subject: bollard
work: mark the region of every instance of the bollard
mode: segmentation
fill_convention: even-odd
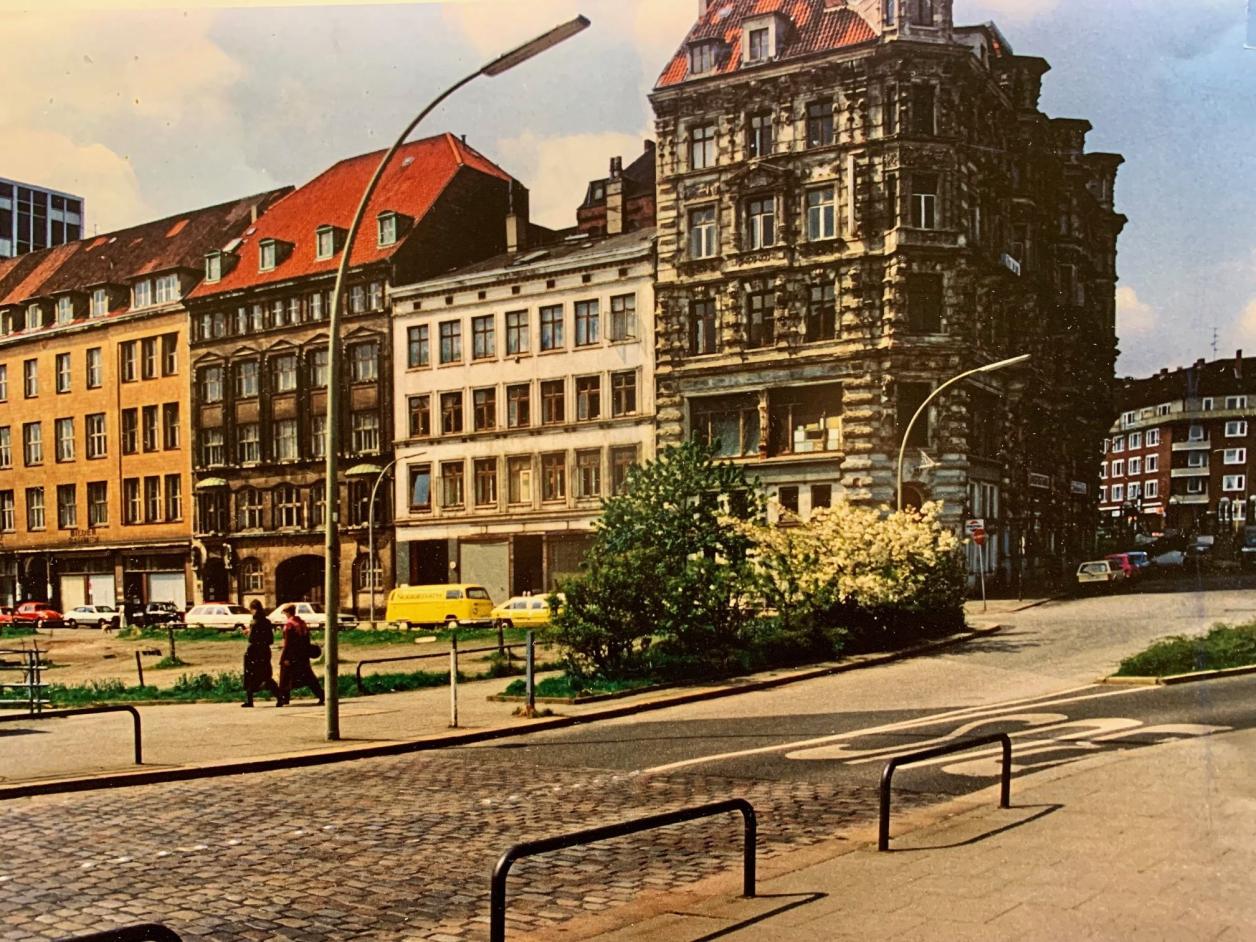
[[[138,676],[139,685],[142,689],[145,685],[141,657],[141,653],[137,650],[135,653],[135,657]]]
[[[535,674],[534,631],[528,630],[526,640],[526,701],[525,716],[530,717],[536,717],[535,698]]]
[[[457,639],[456,633],[451,636],[450,663],[450,728],[458,728],[458,711],[457,694],[458,672],[458,658]]]

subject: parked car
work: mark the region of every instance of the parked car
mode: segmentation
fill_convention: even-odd
[[[1108,554],[1105,558],[1114,565],[1113,566],[1122,570],[1127,579],[1133,580],[1141,577],[1149,566],[1150,562],[1145,552],[1127,552],[1123,553]]]
[[[12,621],[16,624],[33,625],[37,628],[48,627],[59,627],[65,623],[62,614],[45,602],[27,601],[19,604],[14,611]]]
[[[173,602],[165,601],[154,601],[148,603],[139,614],[140,624],[145,627],[164,625],[170,623],[179,623],[182,619],[182,612]]]
[[[204,603],[190,608],[184,616],[184,623],[189,627],[201,627],[227,629],[242,629],[250,622],[251,613],[242,606],[231,603]]]
[[[102,630],[119,627],[121,614],[115,607],[107,605],[93,605],[85,604],[69,609],[64,615],[65,626],[69,628],[75,628],[81,625],[85,627],[95,627]]]
[[[1083,562],[1079,565],[1076,575],[1077,581],[1080,589],[1107,587],[1114,588],[1128,581],[1125,569],[1108,558],[1101,560]]]
[[[500,627],[511,627],[532,628],[548,626],[551,622],[552,614],[548,596],[515,596],[493,609],[491,615],[494,625]]]
[[[482,586],[465,584],[445,585],[399,586],[389,594],[385,620],[390,624],[399,624],[409,627],[425,625],[441,625],[456,621],[461,624],[470,623],[491,624],[493,604],[489,595]]]
[[[13,624],[14,620],[14,609],[10,606],[0,606],[0,626],[9,625]]]
[[[1153,568],[1158,569],[1178,569],[1183,567],[1186,562],[1186,554],[1184,551],[1175,549],[1166,551],[1153,557],[1151,561]]]
[[[314,603],[304,602],[295,602],[279,604],[268,616],[273,625],[282,625],[286,620],[286,615],[283,610],[288,604],[295,605],[299,617],[312,629],[326,629],[326,613],[322,606]],[[338,626],[341,631],[357,628],[358,620],[354,615],[341,612],[338,617]]]

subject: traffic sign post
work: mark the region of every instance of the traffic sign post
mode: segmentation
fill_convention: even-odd
[[[978,518],[965,521],[965,531],[978,548],[978,555],[979,577],[983,607],[981,612],[986,613],[988,609],[984,574],[985,570],[985,553],[986,533],[983,519]]]

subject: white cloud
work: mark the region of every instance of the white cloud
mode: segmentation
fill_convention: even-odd
[[[610,157],[622,156],[626,165],[639,156],[643,148],[643,136],[614,133],[541,137],[531,131],[518,136],[497,141],[495,152],[514,175],[530,188],[530,215],[534,222],[554,228],[574,226],[576,208],[583,199],[588,181],[607,176]]]
[[[1155,308],[1139,298],[1133,286],[1123,285],[1117,289],[1115,298],[1118,336],[1147,333],[1153,330],[1159,323],[1159,314]]]
[[[1239,316],[1235,331],[1239,342],[1251,344],[1256,343],[1256,298],[1253,298],[1246,306]]]

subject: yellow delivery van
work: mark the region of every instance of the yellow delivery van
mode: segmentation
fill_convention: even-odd
[[[483,586],[467,584],[446,585],[402,586],[395,589],[389,594],[386,612],[386,622],[409,627],[445,624],[449,622],[490,624],[493,602]]]

